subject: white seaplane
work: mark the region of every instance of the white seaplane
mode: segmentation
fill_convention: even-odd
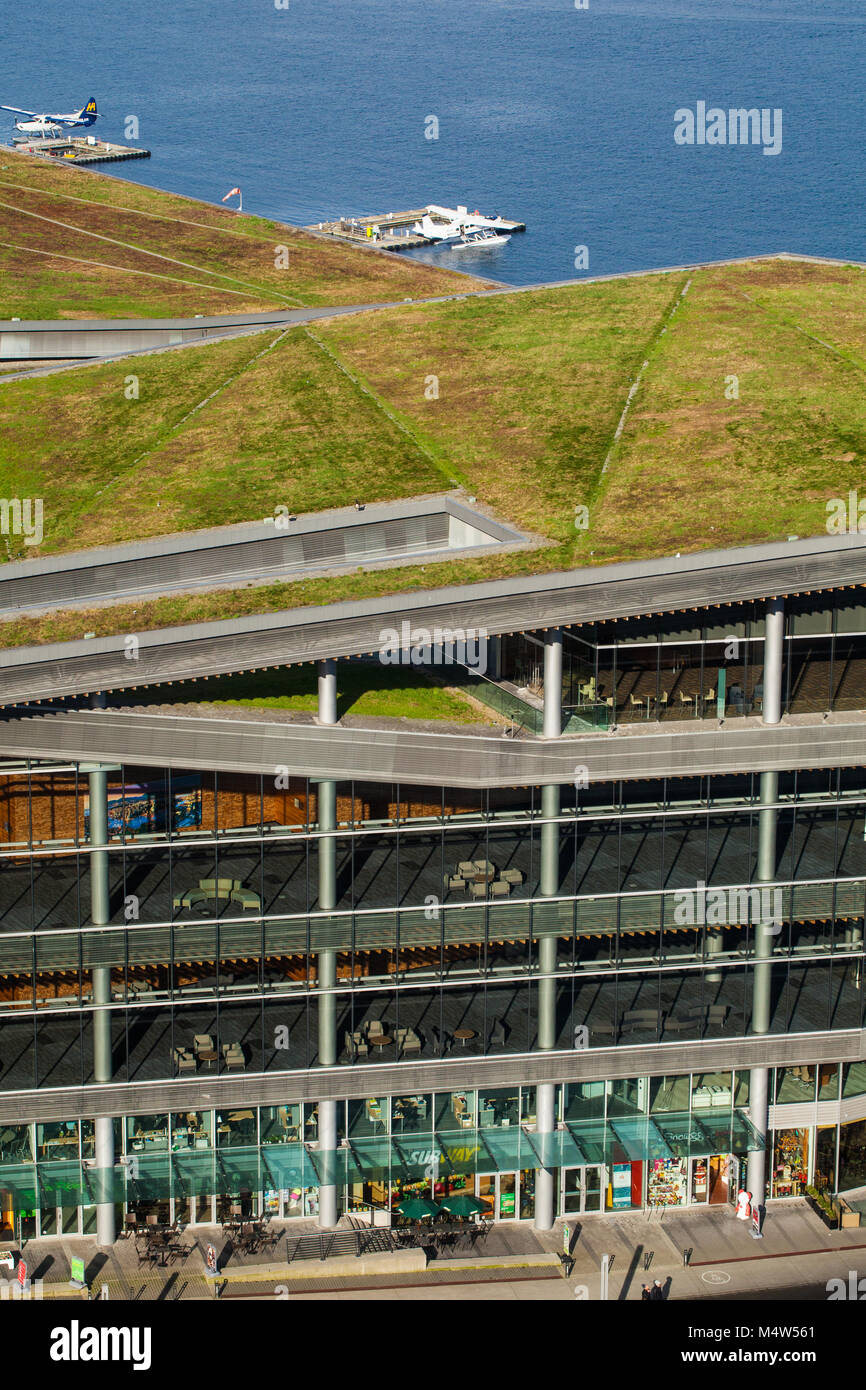
[[[457,250],[470,247],[494,247],[506,244],[510,238],[510,233],[503,232],[506,225],[500,218],[486,218],[476,211],[470,214],[465,206],[452,209],[430,204],[420,220],[414,224],[413,231],[450,250]]]
[[[0,109],[29,118],[15,122],[16,129],[26,135],[39,135],[45,138],[61,135],[63,128],[88,128],[96,121],[98,114],[96,99],[92,98],[78,111],[69,113],[41,113],[5,105],[0,105]]]

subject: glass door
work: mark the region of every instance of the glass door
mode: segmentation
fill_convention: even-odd
[[[498,1215],[497,1180],[495,1175],[478,1175],[477,1180],[477,1198],[484,1203],[483,1219],[487,1220],[496,1219]]]
[[[513,1219],[517,1216],[516,1203],[516,1175],[512,1173],[501,1173],[499,1177],[499,1198],[497,1214],[498,1219]]]
[[[575,1168],[563,1170],[562,1180],[563,1190],[563,1199],[562,1210],[564,1215],[583,1212],[584,1189],[583,1168]]]
[[[604,1188],[604,1170],[602,1166],[588,1166],[583,1170],[584,1176],[584,1205],[582,1209],[587,1212],[598,1212],[602,1210],[602,1200]]]
[[[563,1215],[598,1212],[602,1209],[602,1195],[604,1187],[604,1178],[602,1166],[588,1166],[580,1168],[562,1170],[562,1189],[563,1193],[562,1210]]]

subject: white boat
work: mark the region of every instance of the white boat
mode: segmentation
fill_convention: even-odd
[[[456,250],[481,247],[486,249],[505,245],[510,238],[510,234],[499,233],[488,227],[465,227],[461,236],[457,240],[450,242],[449,249]]]

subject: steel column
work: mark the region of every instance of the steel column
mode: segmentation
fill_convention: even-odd
[[[538,961],[538,1051],[550,1051],[556,1047],[556,988],[557,936],[552,934],[537,937]],[[559,888],[559,839],[560,789],[558,785],[546,785],[542,787],[541,805],[542,815],[540,857],[540,896],[555,896]],[[562,668],[563,642],[561,629],[552,629],[545,634],[544,655],[544,699],[543,732],[545,738],[559,738],[562,730]],[[539,1230],[550,1230],[554,1223],[555,1170],[543,1168],[537,1171],[535,1182],[535,1227]],[[550,1134],[555,1130],[555,1086],[546,1082],[536,1087],[536,1131],[539,1135]]]
[[[108,842],[107,787],[107,770],[100,769],[89,772],[90,909],[91,922],[95,926],[108,925],[110,918],[109,871],[107,851],[103,848]],[[96,1084],[112,1081],[111,996],[111,972],[108,966],[92,966],[93,1036],[93,1071]],[[110,1117],[95,1120],[95,1166],[105,1175],[98,1180],[110,1184],[114,1166],[113,1124]],[[116,1233],[114,1202],[97,1202],[97,1245],[106,1246],[115,1243]]]
[[[332,1067],[337,1060],[336,999],[336,951],[321,951],[317,953],[318,1056],[319,1066]],[[318,904],[320,910],[327,911],[336,907],[336,837],[330,834],[318,840]],[[337,1142],[337,1101],[321,1099],[318,1106],[318,1148],[326,1168],[326,1177],[334,1177]],[[332,725],[337,723],[336,662],[329,660],[318,663],[318,719],[321,724]],[[319,832],[336,832],[336,782],[329,780],[317,783],[317,819]],[[335,1180],[319,1184],[319,1202],[318,1225],[326,1230],[338,1225],[338,1190]]]
[[[779,724],[782,712],[782,682],[785,622],[784,601],[775,597],[766,603],[762,716],[763,724]],[[751,1033],[761,1035],[769,1033],[772,1011],[772,956],[779,925],[762,911],[759,921],[753,924],[754,936],[753,992]],[[757,880],[760,885],[775,882],[777,866],[778,772],[765,772],[760,775],[760,809],[758,815],[758,851]],[[753,1126],[766,1138],[769,1120],[769,1068],[755,1068],[750,1071],[749,1113]],[[766,1145],[761,1151],[749,1153],[747,1184],[754,1203],[763,1208],[766,1197]]]

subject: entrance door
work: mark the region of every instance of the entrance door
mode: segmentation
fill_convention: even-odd
[[[582,1213],[584,1209],[584,1184],[582,1168],[564,1169],[562,1178],[563,1192],[563,1215]]]
[[[581,1168],[565,1169],[562,1174],[563,1197],[562,1210],[564,1215],[597,1212],[601,1210],[602,1196],[604,1183],[602,1167],[597,1166],[589,1166]]]
[[[517,1175],[513,1173],[501,1173],[497,1175],[477,1175],[476,1180],[476,1192],[478,1197],[485,1205],[484,1218],[490,1220],[511,1220],[517,1217]]]
[[[604,1169],[600,1166],[587,1166],[584,1170],[584,1205],[582,1209],[587,1212],[598,1212],[602,1210],[602,1205],[604,1186]]]
[[[718,1155],[710,1157],[709,1164],[709,1204],[720,1204],[729,1202],[729,1155]]]

